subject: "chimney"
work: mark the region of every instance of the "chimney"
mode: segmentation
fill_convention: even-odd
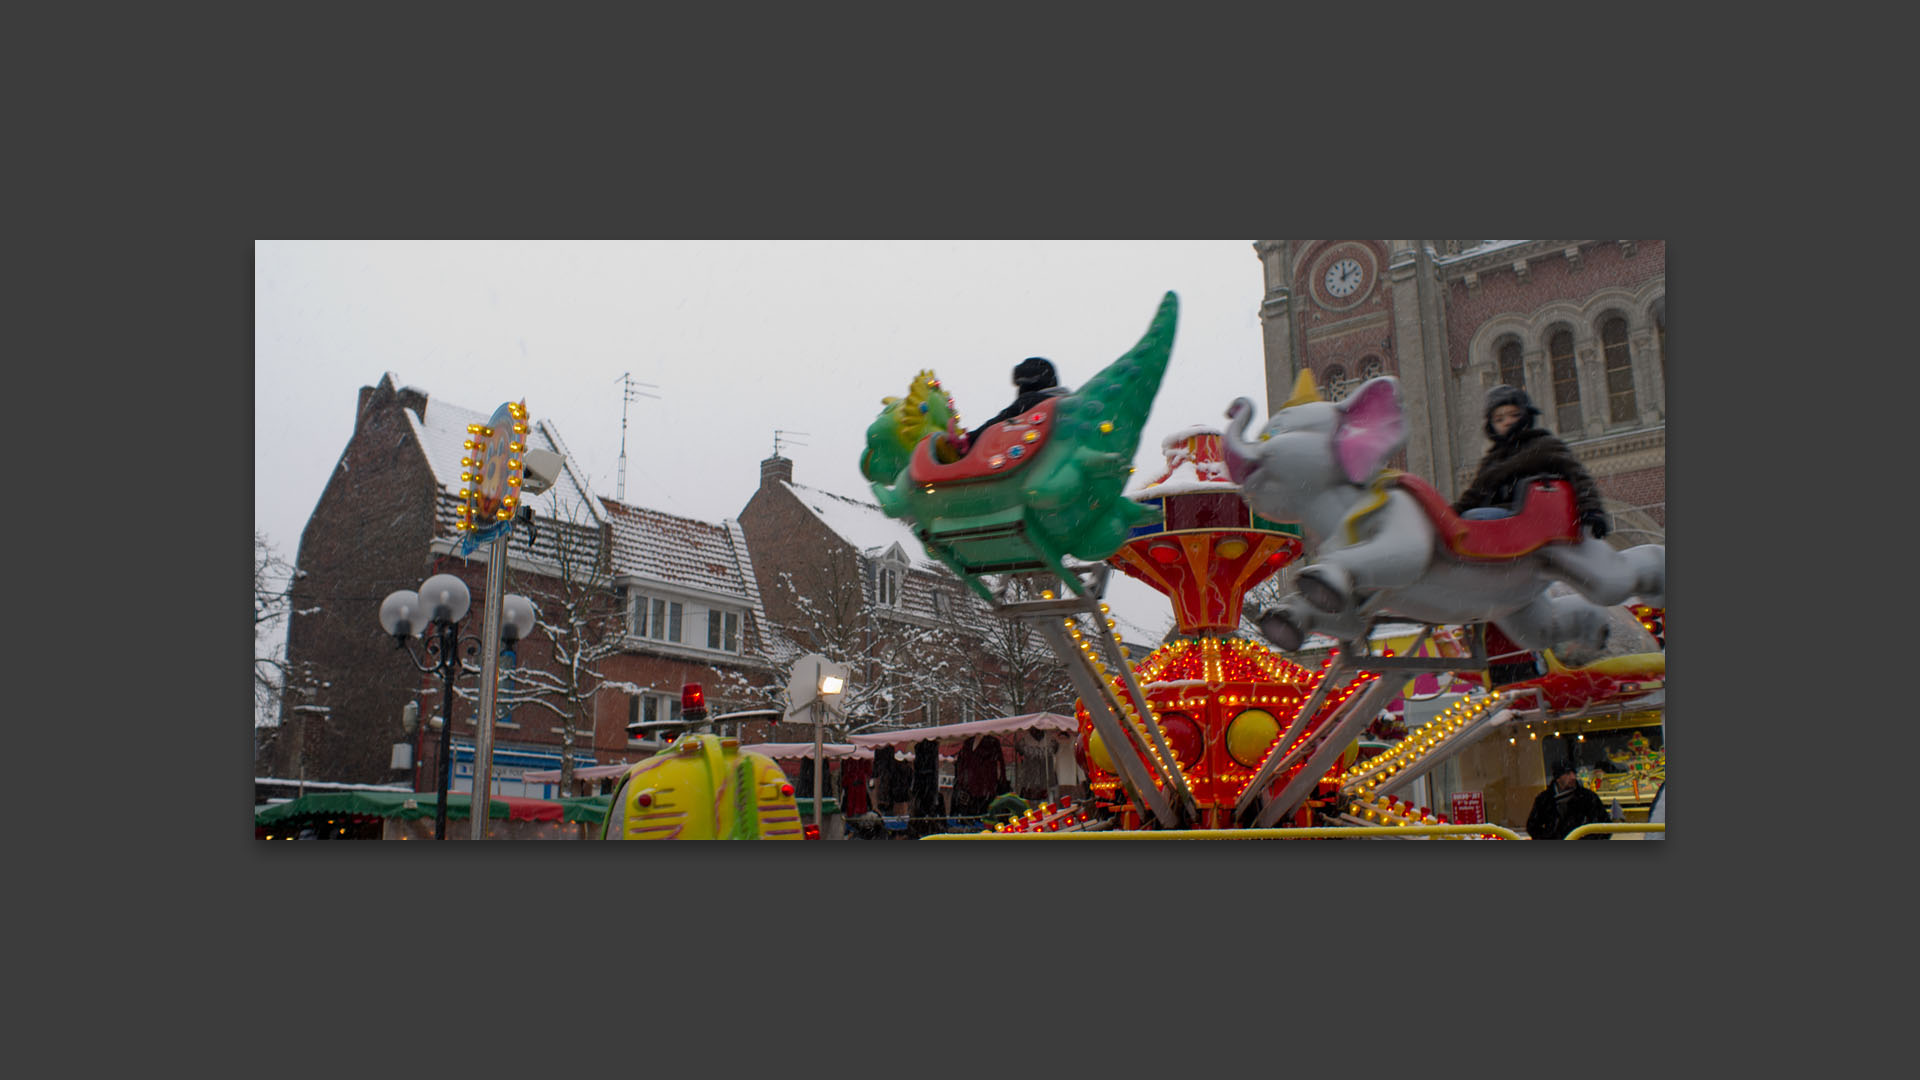
[[[427,403],[427,396],[422,390],[409,386],[401,388],[397,391],[397,400],[402,407],[412,411],[420,421],[424,423],[424,415]]]
[[[761,461],[761,485],[764,489],[776,481],[783,481],[789,483],[793,482],[793,462],[789,459],[776,455]]]

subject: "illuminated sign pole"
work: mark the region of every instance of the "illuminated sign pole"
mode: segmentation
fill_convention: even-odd
[[[484,839],[491,793],[492,730],[496,717],[498,658],[505,589],[507,549],[524,479],[525,437],[529,431],[525,402],[501,404],[486,424],[468,425],[469,437],[463,445],[469,456],[462,457],[463,505],[456,528],[467,535],[460,548],[465,556],[482,542],[490,541],[484,604],[482,666],[477,717],[473,791],[470,797],[472,840]]]

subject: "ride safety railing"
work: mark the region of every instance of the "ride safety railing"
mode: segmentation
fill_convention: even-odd
[[[1594,834],[1651,833],[1664,833],[1666,829],[1665,823],[1645,823],[1612,822],[1583,825],[1573,830],[1565,839],[1581,839]]]
[[[1484,838],[1522,841],[1529,838],[1504,826],[1476,824],[1449,824],[1445,825],[1345,827],[1239,828],[1196,830],[1119,830],[1088,832],[1042,832],[947,834],[922,837],[926,840],[1216,840],[1261,839],[1270,840],[1408,838]],[[1596,833],[1665,833],[1665,824],[1629,823],[1602,823],[1583,826],[1570,833],[1567,839],[1577,839]]]

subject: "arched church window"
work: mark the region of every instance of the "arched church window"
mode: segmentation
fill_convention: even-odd
[[[1336,364],[1328,367],[1324,370],[1322,395],[1329,401],[1338,401],[1343,399],[1349,391],[1344,366]]]
[[[1380,358],[1376,356],[1367,356],[1361,363],[1357,382],[1362,382],[1379,377],[1384,373],[1383,364]]]
[[[1664,304],[1656,306],[1654,314],[1654,319],[1657,335],[1657,340],[1661,365],[1661,376],[1664,384],[1667,377],[1667,353],[1665,345]]]
[[[1555,331],[1549,338],[1548,351],[1553,379],[1556,430],[1563,434],[1575,434],[1581,431],[1583,422],[1572,331],[1563,328]]]
[[[1635,420],[1638,414],[1633,382],[1631,358],[1626,319],[1617,315],[1609,318],[1602,324],[1601,331],[1609,404],[1609,419],[1611,423],[1626,423]]]
[[[1499,381],[1506,385],[1524,389],[1525,385],[1525,376],[1522,356],[1523,352],[1521,342],[1511,339],[1500,345],[1498,356]]]

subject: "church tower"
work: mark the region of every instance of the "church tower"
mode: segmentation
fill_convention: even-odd
[[[1398,376],[1410,423],[1410,438],[1402,462],[1392,463],[1448,490],[1460,448],[1450,438],[1453,382],[1447,377],[1443,302],[1429,241],[1325,240],[1260,240],[1253,245],[1263,267],[1265,288],[1261,310],[1269,413],[1286,397],[1301,370],[1309,371],[1329,401],[1339,399],[1366,380],[1382,374]]]
[[[1398,376],[1410,425],[1410,442],[1398,467],[1417,474],[1451,497],[1466,487],[1486,446],[1481,409],[1487,390],[1500,382],[1523,387],[1542,412],[1538,422],[1570,445],[1599,483],[1615,522],[1616,543],[1663,542],[1667,351],[1663,240],[1260,240],[1252,243],[1263,272],[1262,322],[1269,415],[1289,394],[1299,372],[1308,370],[1327,398],[1340,399],[1365,379],[1384,374]]]

